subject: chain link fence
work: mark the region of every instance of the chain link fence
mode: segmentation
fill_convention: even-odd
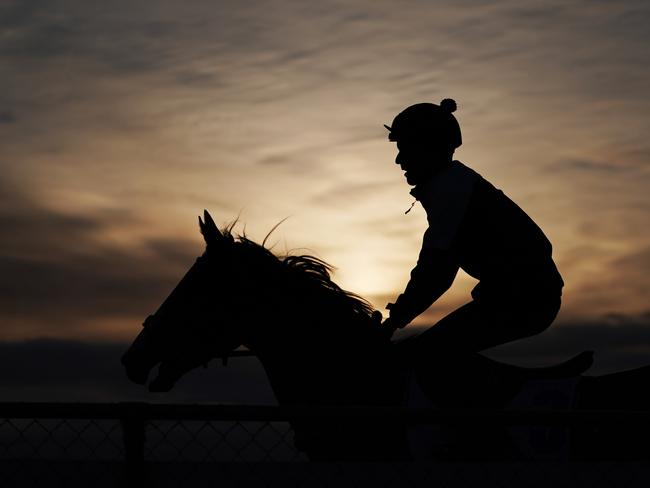
[[[596,432],[604,426],[649,426],[649,412],[621,412],[439,411],[397,408],[297,408],[208,405],[164,405],[137,403],[90,404],[0,403],[0,487],[45,486],[108,486],[279,486],[478,486],[513,487],[527,486],[650,487],[650,459],[582,461],[550,460],[530,460],[488,462],[444,461],[434,458],[424,461],[376,463],[311,462],[294,445],[294,434],[289,423],[297,419],[346,421],[373,418],[385,423],[400,422],[406,426],[485,425],[581,426]]]

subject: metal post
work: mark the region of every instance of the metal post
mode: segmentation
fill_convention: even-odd
[[[128,488],[141,488],[145,486],[146,477],[145,476],[144,452],[145,438],[145,429],[146,419],[144,413],[146,404],[134,403],[124,403],[119,406],[123,409],[120,419],[122,428],[125,453],[124,461],[125,461],[124,467],[125,483]]]

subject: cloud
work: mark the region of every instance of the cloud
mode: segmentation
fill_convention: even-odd
[[[68,2],[12,1],[5,3],[2,24],[7,33],[0,42],[0,52],[6,59],[16,63],[37,62],[47,62],[48,66],[62,58],[79,63],[92,63],[99,67],[124,75],[146,72],[164,66],[169,62],[172,51],[169,47],[178,36],[183,27],[181,21],[157,21],[146,6],[147,1],[132,5],[121,15],[101,15],[87,2],[72,1]]]
[[[575,245],[562,251],[558,266],[566,282],[564,310],[571,316],[593,317],[600,314],[617,312],[623,309],[639,313],[647,308],[650,285],[650,253],[644,240],[626,239],[626,246],[621,249],[607,241],[610,235],[633,231],[635,219],[619,217],[617,221],[611,223],[600,219],[585,223],[580,228],[589,244]],[[640,217],[637,225],[642,225]]]
[[[16,122],[17,118],[14,112],[10,110],[0,110],[0,124],[10,124]]]
[[[72,321],[90,321],[97,317],[133,315],[138,312],[142,313],[144,304],[151,304],[165,296],[165,291],[169,292],[170,273],[168,269],[159,269],[167,264],[163,259],[149,259],[144,262],[137,257],[122,253],[91,258],[79,258],[73,261],[41,262],[34,260],[5,258],[0,261],[3,277],[0,287],[2,294],[0,305],[4,312],[4,321],[14,317],[30,317],[34,320],[41,320],[44,327]]]
[[[594,174],[603,173],[603,174],[616,175],[629,172],[634,171],[634,167],[627,166],[624,161],[622,162],[601,162],[586,160],[570,160],[551,165],[551,170],[554,171],[560,170],[565,171],[575,170],[577,172],[582,172]]]
[[[542,365],[565,359],[584,350],[592,350],[596,352],[594,365],[588,374],[604,374],[644,366],[650,364],[650,311],[636,316],[614,315],[606,316],[586,322],[576,321],[558,322],[538,336],[504,345],[489,351],[488,355],[508,361],[529,365]]]
[[[648,301],[641,290],[646,280],[630,266],[615,265],[625,254],[634,255],[646,243],[648,131],[647,82],[648,5],[643,0],[612,3],[544,1],[485,3],[470,1],[415,4],[403,10],[390,1],[301,3],[280,0],[271,10],[259,2],[167,2],[23,1],[3,1],[0,12],[3,91],[0,95],[0,164],[5,175],[29,194],[2,197],[0,244],[3,268],[26,278],[15,278],[24,297],[6,305],[24,318],[43,319],[48,314],[27,307],[56,310],[62,321],[74,321],[44,289],[68,289],[89,304],[77,304],[60,290],[51,295],[95,318],[137,308],[124,299],[128,290],[147,309],[170,283],[185,256],[195,255],[189,243],[174,237],[187,231],[180,221],[213,202],[229,217],[246,208],[251,228],[268,228],[286,215],[295,215],[292,244],[328,251],[327,260],[344,264],[347,276],[368,277],[371,264],[378,276],[404,276],[414,262],[424,225],[417,224],[417,208],[403,224],[400,218],[412,201],[399,183],[381,125],[412,102],[457,97],[465,142],[459,156],[516,197],[549,234],[568,274],[569,298],[582,314],[599,301],[613,310],[637,310]],[[89,197],[105,200],[110,210],[83,210]],[[374,250],[373,260],[355,259],[380,240],[390,247]],[[390,295],[397,280],[361,292]],[[619,282],[630,292],[603,300]],[[341,201],[355,204],[342,213]]]
[[[637,273],[641,276],[646,277],[650,280],[650,246],[649,246],[624,256],[618,259],[612,263],[614,267],[621,269],[622,274],[626,275],[629,273]]]
[[[354,205],[380,194],[385,190],[393,185],[389,183],[372,181],[363,183],[351,183],[342,181],[340,182],[335,182],[332,187],[326,189],[314,195],[311,200],[311,204],[326,206],[332,208],[349,208],[350,205]]]
[[[45,260],[48,255],[48,251],[64,251],[68,252],[73,248],[78,249],[88,242],[90,235],[102,226],[97,220],[85,215],[72,215],[59,213],[46,209],[21,192],[2,183],[2,190],[0,214],[0,248],[5,255],[37,253]]]
[[[0,212],[0,317],[4,324],[3,331],[5,337],[32,336],[73,336],[83,324],[87,327],[86,333],[93,336],[93,322],[100,319],[133,317],[135,323],[155,308],[169,292],[192,262],[197,252],[196,244],[188,240],[168,238],[146,238],[137,246],[125,247],[105,240],[110,228],[128,222],[130,213],[122,208],[81,214],[64,214],[36,204],[23,194],[12,199],[22,204],[14,207],[3,206]]]

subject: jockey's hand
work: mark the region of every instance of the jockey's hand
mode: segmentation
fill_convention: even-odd
[[[382,323],[381,327],[382,331],[390,337],[394,334],[396,330],[400,329],[408,325],[402,321],[395,320],[395,318],[389,317]]]
[[[396,309],[395,304],[390,303],[385,306],[391,313],[389,317],[383,322],[382,326],[382,330],[390,337],[397,329],[401,329],[405,327],[409,322],[399,315]]]
[[[397,330],[402,328],[408,325],[402,321],[397,320],[393,317],[389,317],[382,323],[381,327],[381,331],[383,335],[390,339]]]
[[[381,325],[380,331],[381,335],[387,339],[391,339],[397,328],[393,326],[390,318],[387,318]]]
[[[390,327],[385,327],[384,325],[388,320],[382,323],[383,319],[382,313],[376,310],[372,313],[371,318],[375,327],[379,328],[380,335],[386,339],[390,339],[395,330]]]
[[[378,310],[374,310],[371,315],[371,319],[374,325],[375,326],[380,327],[383,320],[383,318],[382,314]]]

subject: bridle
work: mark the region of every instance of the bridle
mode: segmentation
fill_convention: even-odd
[[[146,317],[142,324],[143,329],[150,333],[154,330],[153,327],[159,317],[156,316],[157,312]],[[229,358],[237,347],[230,350],[217,351],[212,357],[221,358],[223,366],[227,366]],[[163,302],[160,308],[162,308],[166,302],[167,303],[170,298],[174,294],[181,284],[183,280],[182,280]],[[195,265],[202,264],[206,261],[206,257],[204,255],[196,258]],[[207,368],[207,361],[203,366]],[[239,355],[238,353],[233,355]]]

